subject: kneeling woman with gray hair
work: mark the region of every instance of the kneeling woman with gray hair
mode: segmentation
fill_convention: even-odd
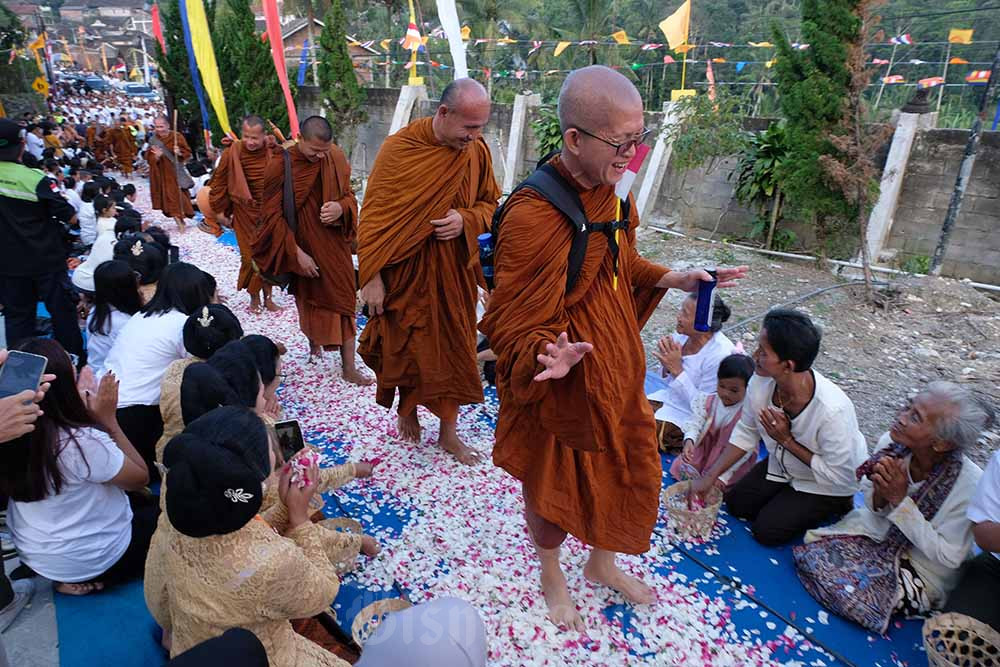
[[[836,524],[807,532],[804,545],[795,548],[794,555],[798,576],[811,595],[828,608],[874,632],[885,634],[894,613],[907,617],[920,616],[941,607],[958,580],[960,567],[972,550],[973,533],[967,513],[982,470],[963,453],[993,421],[993,411],[963,387],[949,382],[932,382],[903,406],[889,432],[881,438],[877,452],[856,471],[864,494],[864,505],[853,510]]]

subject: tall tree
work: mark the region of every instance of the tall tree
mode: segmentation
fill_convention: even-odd
[[[332,0],[330,9],[326,15],[324,27],[320,40],[322,56],[319,66],[319,81],[326,109],[330,112],[327,116],[333,127],[335,137],[348,156],[352,150],[356,126],[368,119],[363,107],[365,94],[358,82],[345,37],[346,17],[340,0]]]
[[[179,129],[187,130],[186,135],[193,148],[202,144],[202,126],[199,107],[191,79],[179,10],[178,0],[163,0],[160,4],[161,24],[167,52],[163,51],[158,41],[155,46],[161,84],[166,92],[166,99],[168,114],[177,109]]]

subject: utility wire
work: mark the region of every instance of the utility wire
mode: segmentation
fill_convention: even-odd
[[[951,15],[955,14],[970,13],[993,10],[1000,10],[1000,5],[993,5],[991,6],[958,10],[950,10],[938,12],[931,12],[905,15],[887,16],[881,16],[882,20],[907,19]]]

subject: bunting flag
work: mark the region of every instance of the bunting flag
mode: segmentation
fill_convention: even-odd
[[[164,54],[168,51],[167,50],[162,28],[160,13],[158,5],[154,3],[151,10],[152,28],[153,34],[160,46]],[[81,32],[83,29],[81,26]]]
[[[773,66],[776,62],[776,59],[771,59],[765,62],[765,68],[769,69],[773,67]]]
[[[556,46],[553,53],[553,57],[557,57],[563,53],[564,50],[570,46],[571,42],[567,41],[560,41]]]
[[[189,71],[201,114],[202,126],[207,138],[209,136],[210,128],[209,116],[205,100],[204,91],[195,56],[195,50],[192,40],[191,28],[187,6],[188,0],[179,0],[179,12],[181,20],[184,44],[186,48]],[[190,0],[199,4],[202,0]],[[102,56],[105,54],[102,48]]]
[[[412,52],[417,52],[422,44],[421,35],[417,27],[414,14],[412,10],[412,0],[410,4],[411,7],[410,18],[402,44],[403,48]]]
[[[918,80],[918,88],[922,89],[935,87],[936,86],[942,85],[945,83],[945,79],[940,76],[931,77]]]
[[[391,40],[387,38],[380,41],[379,45],[384,51],[388,52],[391,42]]]
[[[900,74],[883,77],[882,82],[886,84],[898,84],[905,83],[905,78]]]
[[[893,37],[889,41],[889,43],[895,45],[912,45],[913,41],[911,36],[909,33]]]
[[[437,39],[441,39],[445,38],[446,33],[443,27],[438,27],[431,31],[430,36],[431,36]]]
[[[659,23],[659,27],[665,37],[670,48],[676,51],[679,46],[687,44],[690,19],[691,4],[689,0],[685,0],[679,8],[671,15]]]
[[[300,61],[297,76],[297,86],[301,87],[305,85],[306,74],[308,63],[309,40],[307,38],[304,42],[300,57]]]
[[[728,61],[724,58],[718,57],[716,58],[712,58],[710,62],[718,64],[726,63]]]
[[[515,73],[515,78],[520,80],[525,78],[526,74],[527,73],[523,70],[517,70]]]
[[[953,57],[949,59],[948,64],[956,65],[960,65],[969,64],[969,61],[959,57]]]
[[[663,44],[657,43],[647,43],[642,46],[640,50],[643,51],[652,51],[657,49],[662,48]]]
[[[625,30],[620,30],[610,35],[618,45],[629,45],[631,42]]]
[[[263,7],[267,30],[268,39],[271,50],[273,63],[282,88],[288,112],[291,135],[295,139],[300,133],[296,107],[289,86],[287,67],[285,62],[281,32],[282,28],[277,6],[277,0],[263,0]]]
[[[204,6],[202,0],[186,0],[187,12],[195,58],[203,80],[205,88],[221,128],[224,134],[233,136],[229,121],[226,105]]]
[[[471,27],[467,26],[462,26],[461,31],[461,36],[463,41],[469,41],[471,37]]]
[[[677,62],[676,61],[673,57],[668,54],[663,57],[663,63],[666,64],[674,64]]]
[[[40,50],[44,50],[46,42],[44,33],[40,33],[34,41],[29,44],[27,48],[32,51],[36,52]]]
[[[540,50],[543,43],[544,42],[536,40],[532,42],[532,47],[528,53],[529,56]]]
[[[732,47],[733,45],[734,44],[730,43],[711,41],[713,42],[709,42],[710,45],[714,47]]]
[[[736,62],[736,69],[737,73],[741,72],[745,67],[748,63],[740,61],[742,62]]]
[[[757,48],[772,48],[773,44],[764,40],[763,42],[748,42],[749,46]]]
[[[890,64],[891,60],[877,58],[873,58],[872,61],[871,61],[873,65],[886,65]]]
[[[446,34],[455,71],[454,79],[468,78],[468,70],[465,47],[463,41],[461,28],[455,0],[437,0],[438,15]]]
[[[673,49],[674,52],[681,54],[685,54],[690,51],[697,47],[696,45],[690,44],[683,44]]]
[[[973,29],[950,29],[948,37],[948,43],[965,44],[972,44]]]
[[[919,65],[926,64],[926,61],[925,61],[918,59],[910,59],[907,63],[914,65]]]
[[[991,74],[990,70],[975,70],[965,77],[965,81],[971,84],[985,84],[989,81]]]

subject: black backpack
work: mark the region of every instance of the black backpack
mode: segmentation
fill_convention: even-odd
[[[630,223],[630,199],[622,202],[621,220],[595,223],[587,220],[583,205],[576,190],[563,177],[555,167],[547,163],[556,152],[541,158],[533,173],[513,190],[507,200],[495,210],[491,224],[492,252],[496,252],[500,228],[508,203],[516,193],[525,188],[533,189],[556,208],[576,231],[569,252],[566,287],[566,293],[570,292],[577,282],[586,254],[590,233],[605,233],[617,269],[619,246],[615,239],[615,230],[627,231]],[[489,288],[493,289],[493,253],[487,258],[480,256],[484,263],[484,272]]]

